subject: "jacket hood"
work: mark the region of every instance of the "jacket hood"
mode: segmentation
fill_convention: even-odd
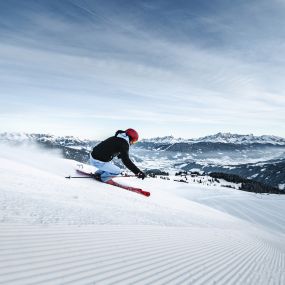
[[[117,137],[125,139],[128,143],[130,146],[130,141],[129,137],[126,133],[122,131],[122,132],[117,131],[115,135]]]

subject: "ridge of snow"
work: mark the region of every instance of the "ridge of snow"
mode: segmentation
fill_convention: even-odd
[[[203,142],[220,143],[243,144],[253,144],[255,143],[262,144],[285,145],[285,138],[280,137],[271,135],[267,135],[255,136],[252,134],[244,135],[227,133],[223,133],[219,132],[219,133],[195,139],[191,139],[175,138],[172,136],[159,137],[146,139],[142,139],[141,142],[155,143],[159,144],[166,143],[164,144],[183,143],[196,143]]]
[[[147,139],[143,139],[139,141],[142,142],[148,142],[162,144],[172,144],[182,142],[187,142],[192,140],[188,140],[181,138],[176,138],[171,135],[172,136],[156,137]]]
[[[285,145],[285,140],[284,138],[270,135],[254,136],[253,134],[244,135],[227,133],[221,133],[221,132],[214,135],[211,135],[199,138],[194,141],[199,142],[218,142],[222,143],[243,144],[251,144],[255,143],[264,144],[268,144]]]
[[[49,134],[42,134],[30,133],[32,134],[24,133],[20,133],[14,132],[10,133],[4,132],[6,133],[0,133],[0,142],[9,142],[16,143],[35,142],[37,141],[42,142],[48,142],[52,144],[57,144],[67,146],[65,145],[83,144],[87,144],[92,141],[91,140],[79,138],[80,137],[68,136],[57,136]]]
[[[139,187],[151,192],[151,196],[147,198],[134,193],[89,179],[65,179],[65,175],[74,174],[74,161],[61,159],[49,151],[45,152],[39,151],[35,148],[13,148],[2,146],[0,151],[0,259],[4,261],[0,269],[0,281],[6,284],[144,284],[230,284],[283,284],[285,280],[285,219],[284,198],[277,195],[260,195],[219,187],[200,185],[193,183],[186,184],[155,179],[117,178],[117,181]]]
[[[192,144],[201,142],[218,143],[243,144],[246,145],[255,143],[262,144],[285,145],[285,138],[280,137],[271,135],[267,135],[255,136],[252,134],[244,135],[227,133],[223,133],[219,132],[219,133],[195,139],[174,138],[176,137],[170,136],[158,137],[145,139],[141,139],[140,142],[145,143],[165,144],[186,143]],[[33,141],[37,140],[40,141],[44,141],[62,144],[67,140],[70,143],[87,143],[92,140],[71,136],[58,136],[47,134],[39,134],[15,133],[6,133],[0,133],[0,141],[12,141],[16,142]]]

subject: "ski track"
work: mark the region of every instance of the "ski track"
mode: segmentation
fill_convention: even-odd
[[[213,208],[250,222],[253,224],[265,227],[269,230],[277,231],[283,234],[285,233],[285,218],[284,209],[285,197],[277,195],[267,196],[260,196],[255,194],[233,190],[226,190],[216,189],[210,186],[208,191],[200,191],[198,195],[196,195],[197,189],[185,192],[184,188],[182,195],[188,199]],[[222,193],[216,195],[217,191]],[[225,191],[232,192],[231,195]]]
[[[199,285],[210,284],[233,285],[237,284],[280,285],[285,284],[285,234],[284,199],[274,196],[260,198],[249,193],[216,187],[208,187],[190,183],[185,185],[173,182],[148,179],[142,181],[131,177],[128,181],[153,193],[148,198],[103,184],[88,180],[64,180],[65,171],[74,169],[68,161],[45,157],[29,165],[24,161],[17,162],[8,158],[2,159],[0,175],[1,180],[0,191],[0,285],[14,285],[51,284],[49,285],[78,284],[189,284]]]
[[[229,214],[233,214],[243,219],[256,224],[262,224],[266,223],[268,225],[272,228],[281,232],[285,232],[284,215],[279,212],[278,209],[271,210],[267,208],[258,207],[258,211],[256,211],[256,207],[254,207],[255,202],[251,202],[251,204],[247,205],[247,202],[239,203],[235,201],[228,201],[226,207],[222,209]],[[211,204],[214,208],[222,210],[218,203],[215,204],[215,201],[211,201],[204,204],[210,206]]]
[[[0,284],[22,285],[27,284],[115,284],[198,284],[284,284],[285,260],[285,252],[276,240],[267,239],[258,232],[254,235],[247,235],[240,231],[186,227],[134,226],[90,225],[78,226],[64,225],[31,225],[1,224],[0,243]]]

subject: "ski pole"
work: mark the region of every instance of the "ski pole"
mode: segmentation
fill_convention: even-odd
[[[84,177],[86,176],[66,176],[65,178],[69,179],[74,178],[81,178],[79,179],[84,178],[90,178],[88,179],[93,178],[94,180],[94,176],[92,175],[88,176]],[[135,175],[130,175],[126,176],[124,175],[118,176],[114,176],[110,175],[110,177],[115,177],[113,178],[120,177],[126,178],[129,177],[138,177]]]
[[[66,176],[65,178],[69,179],[74,178],[89,178],[87,179],[93,178],[94,180],[94,177],[92,176],[85,176],[87,177],[79,176]]]

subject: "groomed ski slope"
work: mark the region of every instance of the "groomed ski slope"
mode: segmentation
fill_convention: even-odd
[[[133,186],[139,186],[151,192],[151,197],[146,197],[88,179],[64,179],[66,175],[75,174],[73,168],[74,162],[62,159],[56,154],[33,148],[12,148],[1,145],[0,159],[0,284],[178,284],[285,284],[285,197],[276,195],[260,195],[219,187],[209,187],[148,178],[143,181],[133,178],[122,178],[117,180]]]

